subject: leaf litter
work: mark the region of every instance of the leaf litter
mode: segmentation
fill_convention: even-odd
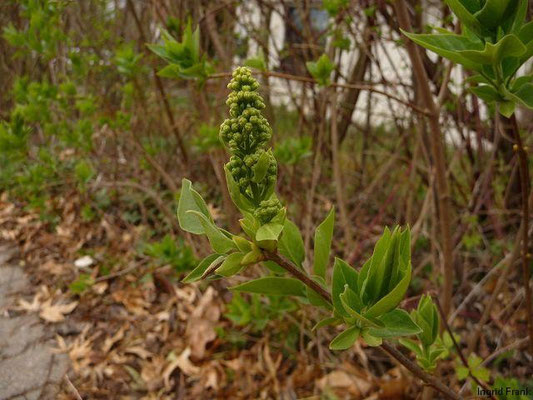
[[[410,378],[373,349],[368,352],[358,342],[352,351],[322,355],[317,346],[327,347],[328,337],[314,336],[299,344],[293,356],[284,350],[286,333],[275,330],[293,326],[301,316],[291,320],[273,321],[258,335],[245,326],[240,328],[224,317],[225,305],[231,297],[226,288],[216,283],[206,286],[182,285],[176,280],[172,269],[153,265],[136,251],[136,243],[142,239],[144,228],[128,225],[112,215],[104,215],[99,223],[84,222],[79,215],[81,198],[74,194],[59,200],[60,220],[55,232],[35,214],[7,201],[5,195],[0,202],[0,217],[1,239],[17,242],[22,250],[22,263],[27,269],[36,291],[30,296],[21,298],[15,308],[17,312],[38,313],[41,319],[57,327],[55,352],[68,353],[72,367],[69,377],[75,387],[85,398],[98,399],[120,398],[129,399],[255,399],[297,398],[330,394],[340,399],[390,398],[390,392],[400,397],[409,391]],[[88,272],[95,283],[78,296],[67,289],[84,272]],[[378,362],[385,373],[377,377],[367,367]],[[110,259],[117,260],[107,275],[103,274],[101,267]],[[65,384],[58,399],[72,399],[71,391]],[[149,271],[158,279],[146,279]],[[235,343],[232,334],[244,342]],[[230,336],[220,335],[221,331],[230,332]]]

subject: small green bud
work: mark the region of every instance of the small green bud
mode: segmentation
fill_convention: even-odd
[[[258,208],[254,212],[254,216],[262,223],[260,224],[265,224],[271,221],[279,212],[282,208],[282,206],[278,199],[273,199],[269,200],[265,200],[261,202]]]

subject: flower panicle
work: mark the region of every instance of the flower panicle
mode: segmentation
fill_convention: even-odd
[[[220,131],[220,138],[231,154],[230,160],[226,165],[236,183],[242,195],[250,201],[256,208],[254,214],[261,223],[267,223],[281,210],[282,206],[277,198],[271,198],[277,178],[277,163],[271,151],[266,148],[272,136],[272,130],[268,122],[261,112],[265,107],[264,101],[258,91],[259,84],[247,67],[239,67],[234,70],[228,87],[231,91],[226,102],[229,108],[230,117],[221,124]]]

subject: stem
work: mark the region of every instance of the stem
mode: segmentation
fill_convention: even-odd
[[[346,83],[332,82],[329,86],[346,89],[357,90],[364,90],[384,96],[401,104],[423,115],[430,115],[427,109],[416,105],[384,91],[376,88],[370,84],[362,84]],[[260,72],[253,72],[253,74],[260,74],[266,77],[273,77],[292,81],[296,81],[304,83],[317,84],[314,78],[272,71],[264,71]],[[220,73],[215,73],[208,76],[208,79],[218,79],[231,77],[231,72],[222,72]],[[374,83],[375,86],[382,83]]]
[[[446,173],[445,153],[442,134],[439,121],[439,109],[434,100],[429,83],[429,79],[425,70],[419,49],[415,43],[407,39],[406,45],[413,69],[414,77],[423,103],[430,112],[428,119],[430,129],[432,133],[430,137],[431,150],[433,155],[436,180],[436,188],[438,208],[438,218],[441,237],[443,265],[442,270],[444,281],[441,295],[444,314],[448,316],[452,306],[453,282],[454,277],[453,262],[453,241],[451,231],[451,211],[450,196]],[[405,0],[394,0],[394,6],[399,25],[404,31],[412,32],[410,20]]]
[[[414,375],[443,394],[450,399],[457,400],[464,399],[435,377],[422,370],[419,366],[404,355],[395,347],[387,342],[383,342],[381,348],[387,353],[394,358]],[[318,294],[329,303],[332,304],[332,298],[330,293],[293,264],[276,253],[264,252],[265,260],[273,261]]]
[[[520,256],[522,244],[522,239],[525,235],[524,234],[528,220],[522,219],[518,230],[515,237],[513,247],[510,253],[493,268],[489,274],[475,287],[480,287],[484,284],[484,280],[489,277],[491,273],[497,272],[501,271],[496,282],[496,284],[486,305],[482,315],[473,332],[469,337],[468,351],[471,352],[475,350],[479,340],[482,330],[491,317],[491,311],[496,303],[498,297],[503,288],[512,267]],[[496,118],[495,123],[496,129],[501,130],[502,137],[509,137],[504,130],[510,131],[514,131],[513,124],[506,123],[505,127],[501,124],[499,114],[496,114]],[[469,294],[458,309],[469,301],[473,294]],[[528,208],[533,202],[533,197],[528,200]],[[455,317],[459,311],[455,311]],[[510,122],[506,118],[505,122]],[[515,136],[514,132],[510,135]],[[527,298],[526,305],[527,307]]]
[[[349,248],[352,247],[352,235],[350,225],[343,194],[343,188],[344,190],[342,171],[340,167],[339,152],[339,140],[337,128],[337,96],[336,89],[332,88],[330,95],[330,124],[331,136],[332,158],[332,165],[333,169],[336,198],[339,209],[340,218],[344,233],[345,241],[345,248]]]
[[[314,291],[323,298],[323,299],[332,304],[332,299],[330,293],[307,275],[302,271],[304,270],[298,268],[288,261],[276,253],[270,253],[264,252],[265,260],[273,261]]]
[[[306,211],[307,212],[304,223],[304,247],[307,254],[310,247],[312,223],[314,206],[314,199],[317,186],[321,172],[321,162],[320,164],[322,149],[322,144],[325,131],[324,122],[326,112],[326,99],[322,97],[319,97],[319,113],[324,116],[318,124],[318,130],[316,142],[315,152],[312,169],[310,188],[306,194],[307,198]],[[313,137],[313,142],[315,141]]]
[[[488,393],[492,393],[490,388],[486,384],[482,382],[476,377],[472,373],[469,365],[466,358],[463,353],[455,338],[451,329],[447,321],[446,315],[445,315],[441,306],[440,302],[437,297],[433,297],[437,306],[442,321],[446,330],[449,334],[452,340],[454,346],[458,354],[460,359],[463,364],[468,370],[470,376],[476,383],[478,385],[484,389]],[[490,399],[497,400],[494,395],[490,394]]]
[[[527,317],[529,336],[529,351],[533,355],[533,317],[532,296],[529,282],[530,278],[529,265],[529,260],[530,256],[528,251],[529,211],[529,206],[528,202],[529,194],[529,182],[530,180],[528,166],[528,159],[527,152],[523,145],[518,126],[515,114],[513,114],[510,119],[513,133],[515,137],[515,150],[517,151],[519,160],[519,171],[521,183],[522,211],[522,219],[524,226],[522,233],[522,277],[525,290]]]
[[[164,106],[165,112],[170,123],[170,126],[174,134],[183,157],[183,162],[186,169],[188,169],[189,160],[188,153],[185,147],[182,136],[170,107],[168,99],[160,77],[157,74],[156,68],[152,65],[154,80]],[[130,0],[128,0],[127,4],[131,12],[137,26],[141,40],[145,43],[147,43],[146,37],[140,20],[135,9],[134,3]]]
[[[427,384],[433,387],[447,397],[447,398],[456,400],[459,399],[463,399],[463,397],[459,395],[435,377],[427,373],[405,356],[396,348],[387,342],[383,342],[381,346],[382,349],[394,358],[414,375],[425,382]]]

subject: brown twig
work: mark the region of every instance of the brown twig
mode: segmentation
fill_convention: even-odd
[[[384,341],[381,348],[401,364],[415,376],[434,388],[450,399],[456,400],[464,399],[435,377],[422,370],[418,365],[413,362],[392,345]],[[331,294],[324,288],[308,276],[300,269],[276,253],[264,252],[265,260],[273,261],[303,283],[314,291],[330,304],[332,304]]]
[[[508,260],[507,264],[498,278],[496,285],[483,312],[482,316],[470,338],[469,347],[470,352],[474,350],[482,329],[489,319],[492,308],[507,279],[507,277],[511,271],[511,267],[522,253],[522,275],[523,283],[526,295],[526,311],[527,313],[530,342],[530,351],[533,355],[533,350],[531,349],[533,338],[532,316],[531,293],[529,282],[529,272],[528,267],[529,256],[527,250],[528,247],[529,203],[533,202],[533,196],[530,197],[528,184],[529,180],[529,173],[527,167],[527,154],[526,152],[525,167],[525,183],[521,178],[521,187],[526,187],[526,200],[524,201],[524,192],[522,189],[522,219],[514,243],[511,253],[503,261]],[[519,152],[519,157],[522,158],[521,153],[519,149],[523,147],[519,133],[516,118],[510,118],[511,125],[510,129],[518,142],[516,147]],[[519,159],[519,169],[524,168],[523,159]],[[503,135],[503,127],[498,123]]]
[[[67,374],[65,374],[64,377],[72,393],[77,400],[83,400],[79,392],[72,382],[71,381]]]
[[[490,318],[490,313],[507,279],[507,277],[511,270],[511,267],[515,262],[519,255],[520,243],[520,237],[522,236],[522,232],[524,228],[524,224],[522,223],[518,231],[513,248],[509,256],[504,258],[502,261],[506,267],[501,272],[499,276],[494,289],[489,299],[481,317],[474,330],[470,336],[468,349],[470,352],[475,350],[475,348],[482,330]],[[494,269],[498,267],[497,265]]]
[[[332,303],[332,299],[330,293],[316,282],[309,277],[303,270],[298,268],[288,261],[276,253],[265,253],[265,260],[273,261],[307,286],[309,287],[319,295],[325,300],[330,303]]]
[[[307,198],[306,205],[306,214],[304,222],[304,247],[307,253],[309,253],[311,236],[315,194],[321,173],[321,165],[322,147],[325,133],[324,116],[318,124],[318,129],[312,167],[310,187],[306,194]],[[325,93],[320,93],[323,95],[319,97],[318,106],[320,114],[325,116],[326,112],[326,104]]]
[[[519,168],[522,208],[522,222],[524,225],[522,232],[522,250],[521,254],[522,266],[522,277],[525,290],[527,319],[530,342],[529,343],[529,351],[533,356],[533,312],[531,288],[529,282],[530,278],[529,265],[529,243],[528,239],[529,223],[529,202],[528,202],[530,186],[530,182],[527,151],[522,142],[516,116],[514,113],[510,119],[515,142],[514,150],[518,153],[519,163]]]
[[[157,73],[156,68],[152,66],[154,80],[164,106],[165,112],[169,121],[172,130],[176,138],[179,147],[182,154],[185,167],[188,168],[188,153],[183,140],[182,135],[177,125],[173,114],[164,88],[161,80]],[[132,14],[138,29],[141,40],[145,43],[147,42],[141,22],[138,16],[133,3],[132,0],[128,0],[127,4]]]
[[[342,170],[340,166],[339,145],[339,140],[337,120],[337,93],[333,87],[330,94],[330,121],[331,139],[332,161],[336,197],[341,223],[343,228],[346,248],[352,248],[352,235],[347,211],[343,193],[344,190]]]
[[[514,342],[506,346],[501,348],[490,355],[483,361],[481,365],[484,366],[488,365],[491,361],[495,359],[501,355],[509,351],[527,346],[529,339],[530,338],[526,337],[517,340]]]
[[[462,363],[468,370],[470,376],[476,383],[478,385],[484,389],[488,393],[492,393],[489,387],[472,374],[470,367],[466,358],[464,355],[462,350],[457,342],[449,325],[445,314],[442,308],[439,300],[437,296],[431,296],[435,301],[437,307],[444,327],[450,336],[452,340],[454,347],[456,350]],[[494,400],[498,400],[495,396],[491,394],[490,398]]]
[[[127,274],[142,266],[146,265],[150,260],[151,259],[146,259],[136,263],[131,263],[131,265],[118,271],[102,276],[95,278],[94,281],[96,283],[102,282],[108,280],[114,279],[116,278]]]
[[[429,112],[428,120],[432,135],[429,136],[434,163],[436,179],[436,188],[438,208],[438,218],[441,238],[443,265],[442,272],[444,277],[443,288],[441,295],[443,300],[443,310],[447,316],[452,308],[453,280],[454,276],[453,261],[453,248],[451,230],[451,209],[449,188],[446,173],[445,153],[442,134],[439,121],[439,106],[435,104],[429,83],[429,79],[419,49],[415,43],[407,39],[406,45],[421,98]],[[405,0],[396,0],[393,2],[399,25],[403,30],[411,32],[412,28]]]
[[[330,86],[347,89],[364,90],[378,94],[389,98],[412,109],[417,112],[423,115],[430,115],[429,111],[418,106],[408,101],[402,99],[398,97],[374,87],[372,85],[366,84],[342,83],[332,82]],[[274,77],[292,81],[296,81],[305,83],[318,84],[313,78],[272,71],[256,72],[268,77]],[[225,78],[231,77],[232,73],[230,72],[224,72],[220,73],[216,73],[209,76],[210,79]]]

